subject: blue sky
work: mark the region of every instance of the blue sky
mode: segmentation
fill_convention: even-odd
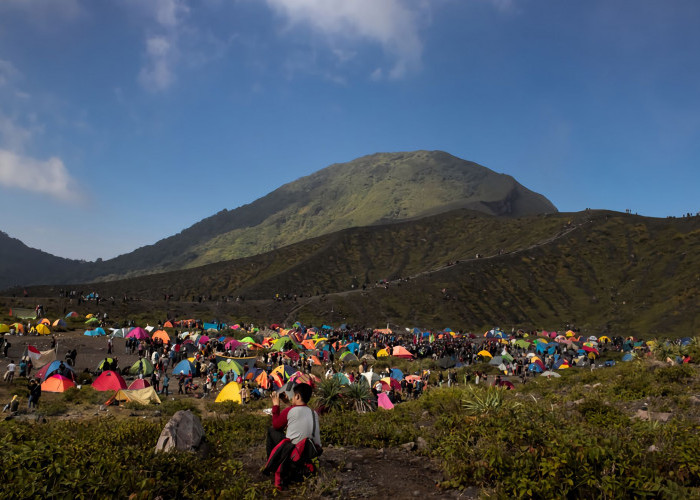
[[[603,0],[189,0],[1,0],[0,17],[0,229],[32,246],[61,256],[87,259],[110,258],[176,233],[207,216],[248,203],[286,183],[332,164],[383,151],[442,150],[510,175],[529,188],[545,195],[562,211],[603,208],[661,217],[699,211],[700,177],[700,1]]]

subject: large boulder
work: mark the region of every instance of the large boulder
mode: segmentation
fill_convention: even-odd
[[[173,450],[199,452],[204,451],[205,436],[203,427],[198,417],[189,410],[181,410],[176,412],[165,426],[156,445],[155,452],[168,452]]]

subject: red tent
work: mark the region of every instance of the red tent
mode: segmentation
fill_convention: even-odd
[[[130,390],[143,389],[149,387],[150,387],[150,383],[144,379],[136,379],[129,385],[128,389]]]
[[[113,371],[105,371],[93,382],[92,386],[95,390],[102,391],[116,391],[122,389],[127,389],[127,385],[121,375]]]

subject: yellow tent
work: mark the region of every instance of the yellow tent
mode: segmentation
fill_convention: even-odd
[[[571,331],[573,330],[568,330],[566,333],[566,337],[571,337],[575,336],[575,332]]]
[[[242,402],[240,393],[241,389],[241,384],[234,382],[230,382],[224,386],[216,398],[215,402],[233,401],[240,404]]]
[[[49,328],[44,324],[41,324],[37,325],[36,330],[40,335],[47,335],[51,334],[51,332]]]
[[[142,389],[135,389],[131,390],[125,389],[118,390],[105,404],[111,404],[115,401],[120,402],[135,402],[144,405],[151,404],[149,403],[161,404],[161,401],[158,396],[153,387],[150,386]]]
[[[8,325],[4,324],[0,324],[0,333],[5,333],[9,332],[10,329]]]
[[[480,350],[482,351],[478,352],[477,356],[485,356],[491,358],[493,357],[491,353],[485,350]]]
[[[85,317],[87,318],[85,319],[90,319],[94,317],[95,316],[91,313],[89,315],[88,313]]]
[[[611,342],[611,339],[609,337],[605,336],[602,336],[597,340],[601,343],[607,342]]]
[[[389,356],[389,355],[386,349],[381,349],[381,350],[377,352],[377,357],[385,357]]]

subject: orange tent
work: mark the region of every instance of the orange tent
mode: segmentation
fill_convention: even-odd
[[[323,365],[317,356],[311,356],[311,358],[314,364],[317,365]]]
[[[163,326],[165,328],[172,328],[174,327],[171,321],[166,321]]]
[[[263,372],[258,375],[255,379],[255,381],[258,385],[260,387],[264,389],[268,389],[270,388],[270,384],[267,373],[263,371]]]
[[[309,350],[315,349],[315,343],[313,340],[309,339],[302,341],[301,344],[304,347]]]
[[[163,330],[158,330],[152,335],[152,339],[154,340],[156,339],[160,339],[165,343],[169,344],[171,341],[170,337],[169,337],[168,333]]]
[[[52,392],[61,393],[65,391],[69,388],[77,386],[70,379],[59,374],[55,374],[45,380],[41,385],[42,391],[47,392]]]
[[[46,318],[44,318],[40,320],[38,324],[44,324],[48,326],[52,325],[51,324],[50,320]]]

